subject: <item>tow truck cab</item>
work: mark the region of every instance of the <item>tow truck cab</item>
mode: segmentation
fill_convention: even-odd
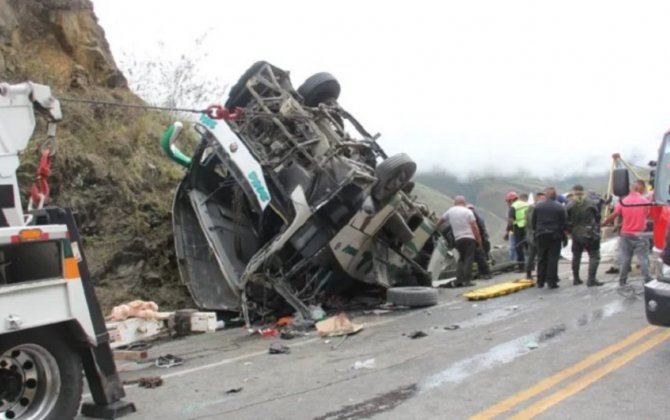
[[[665,246],[663,250],[656,250],[652,254],[653,262],[657,266],[655,278],[644,285],[645,306],[646,316],[649,323],[657,326],[670,327],[670,231],[662,232],[655,231],[663,227],[654,224],[654,235],[665,235]],[[652,171],[654,190],[654,201],[650,206],[670,206],[670,131],[665,134],[660,147],[654,176]],[[615,169],[613,176],[614,195],[622,197],[629,193],[629,177],[627,169]]]

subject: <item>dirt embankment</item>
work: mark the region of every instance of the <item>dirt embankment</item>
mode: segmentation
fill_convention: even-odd
[[[58,127],[58,152],[50,181],[52,186],[52,204],[71,208],[79,214],[81,230],[85,239],[85,247],[101,303],[106,311],[113,305],[132,299],[152,299],[166,309],[192,305],[188,293],[179,283],[172,239],[170,209],[173,191],[182,175],[181,170],[161,155],[158,138],[170,122],[169,117],[153,112],[63,102],[64,121]],[[50,85],[58,96],[92,98],[133,103],[142,102],[128,90],[125,77],[117,67],[89,0],[0,0],[0,80],[11,82],[31,81]],[[21,185],[27,191],[35,170],[36,148],[39,144],[40,133],[46,133],[41,125],[24,156],[20,176]]]

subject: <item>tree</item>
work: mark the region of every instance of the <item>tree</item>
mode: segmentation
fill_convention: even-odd
[[[135,54],[123,53],[119,61],[119,65],[127,76],[130,89],[152,105],[176,108],[190,108],[203,109],[212,104],[217,104],[223,102],[228,85],[223,83],[219,78],[213,80],[206,75],[202,68],[209,55],[205,46],[208,33],[206,32],[194,41],[194,47],[187,52],[178,53],[167,48],[164,42],[159,42],[156,49],[150,54],[140,57]],[[195,114],[174,111],[173,116],[186,119],[193,119]]]

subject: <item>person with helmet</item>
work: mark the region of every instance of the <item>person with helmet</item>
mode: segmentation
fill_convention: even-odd
[[[524,193],[525,194],[518,195],[514,192],[509,192],[506,197],[509,206],[507,231],[513,233],[515,238],[516,244],[515,248],[517,259],[517,272],[524,272],[525,266],[526,232],[525,228],[526,224],[526,216],[529,206],[528,201],[529,195]]]

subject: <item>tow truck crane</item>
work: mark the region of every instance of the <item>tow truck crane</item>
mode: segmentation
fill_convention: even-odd
[[[112,419],[136,411],[133,404],[122,400],[125,393],[116,369],[103,316],[91,281],[86,259],[73,213],[66,209],[43,206],[48,198],[48,185],[46,178],[55,147],[56,124],[62,119],[60,104],[48,86],[27,82],[19,84],[0,83],[0,419],[72,419],[78,413],[83,390],[84,372],[93,401],[82,404],[81,413],[88,417]],[[23,212],[16,172],[20,164],[19,155],[26,149],[35,129],[35,111],[45,116],[48,124],[47,139],[40,149],[41,163],[36,183],[32,188],[27,211]]]

